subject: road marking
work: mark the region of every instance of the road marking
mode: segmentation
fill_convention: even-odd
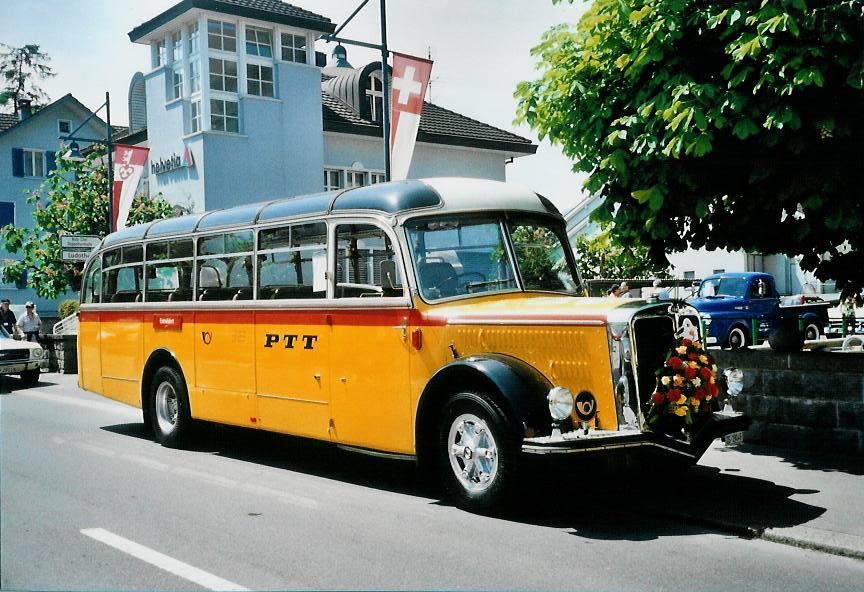
[[[152,565],[211,590],[245,591],[249,589],[234,583],[223,579],[178,560],[100,528],[92,528],[79,531],[86,536],[115,548]]]
[[[132,416],[140,418],[140,410],[129,407],[123,404],[93,401],[65,396],[55,395],[30,391],[17,391],[16,396],[36,399],[74,406]]]

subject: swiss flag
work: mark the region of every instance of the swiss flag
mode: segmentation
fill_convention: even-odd
[[[433,62],[426,59],[393,52],[393,60],[391,84],[391,157],[391,180],[402,180],[407,178],[412,158],[426,90],[429,80]]]

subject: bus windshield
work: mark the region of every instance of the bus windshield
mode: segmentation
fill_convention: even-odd
[[[566,252],[560,233],[545,221],[530,218],[505,221],[495,217],[452,217],[430,220],[419,220],[406,223],[409,244],[421,294],[427,301],[463,295],[519,290],[519,277],[525,290],[549,291],[573,295],[579,293],[578,277]]]

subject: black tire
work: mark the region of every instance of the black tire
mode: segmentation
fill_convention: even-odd
[[[150,392],[148,398],[148,407],[150,414],[150,421],[156,440],[166,447],[179,447],[188,441],[193,428],[188,399],[188,393],[185,381],[180,373],[172,366],[163,366],[157,370],[152,379]]]
[[[821,333],[821,328],[817,323],[811,322],[805,326],[804,333],[804,340],[816,340],[820,339]]]
[[[727,343],[730,349],[735,350],[746,348],[749,343],[749,338],[746,332],[742,326],[738,326],[736,325],[730,329],[727,339]]]
[[[519,442],[505,415],[495,402],[482,394],[474,392],[464,392],[452,396],[445,406],[440,422],[437,452],[440,473],[444,486],[458,507],[475,513],[490,514],[499,512],[505,508],[515,488],[521,442]],[[464,452],[458,455],[453,453],[453,449],[464,443]]]
[[[23,385],[28,386],[32,386],[38,384],[40,376],[40,369],[36,367],[36,369],[24,371],[20,373],[21,380]]]

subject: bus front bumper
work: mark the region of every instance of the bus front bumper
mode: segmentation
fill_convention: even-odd
[[[625,453],[633,452],[640,449],[648,449],[685,459],[698,460],[704,453],[715,438],[746,430],[750,423],[749,417],[741,413],[727,414],[716,412],[687,440],[676,439],[666,434],[633,430],[619,430],[615,431],[595,430],[585,434],[580,430],[555,436],[524,438],[521,451],[526,454],[539,455],[591,455]]]

